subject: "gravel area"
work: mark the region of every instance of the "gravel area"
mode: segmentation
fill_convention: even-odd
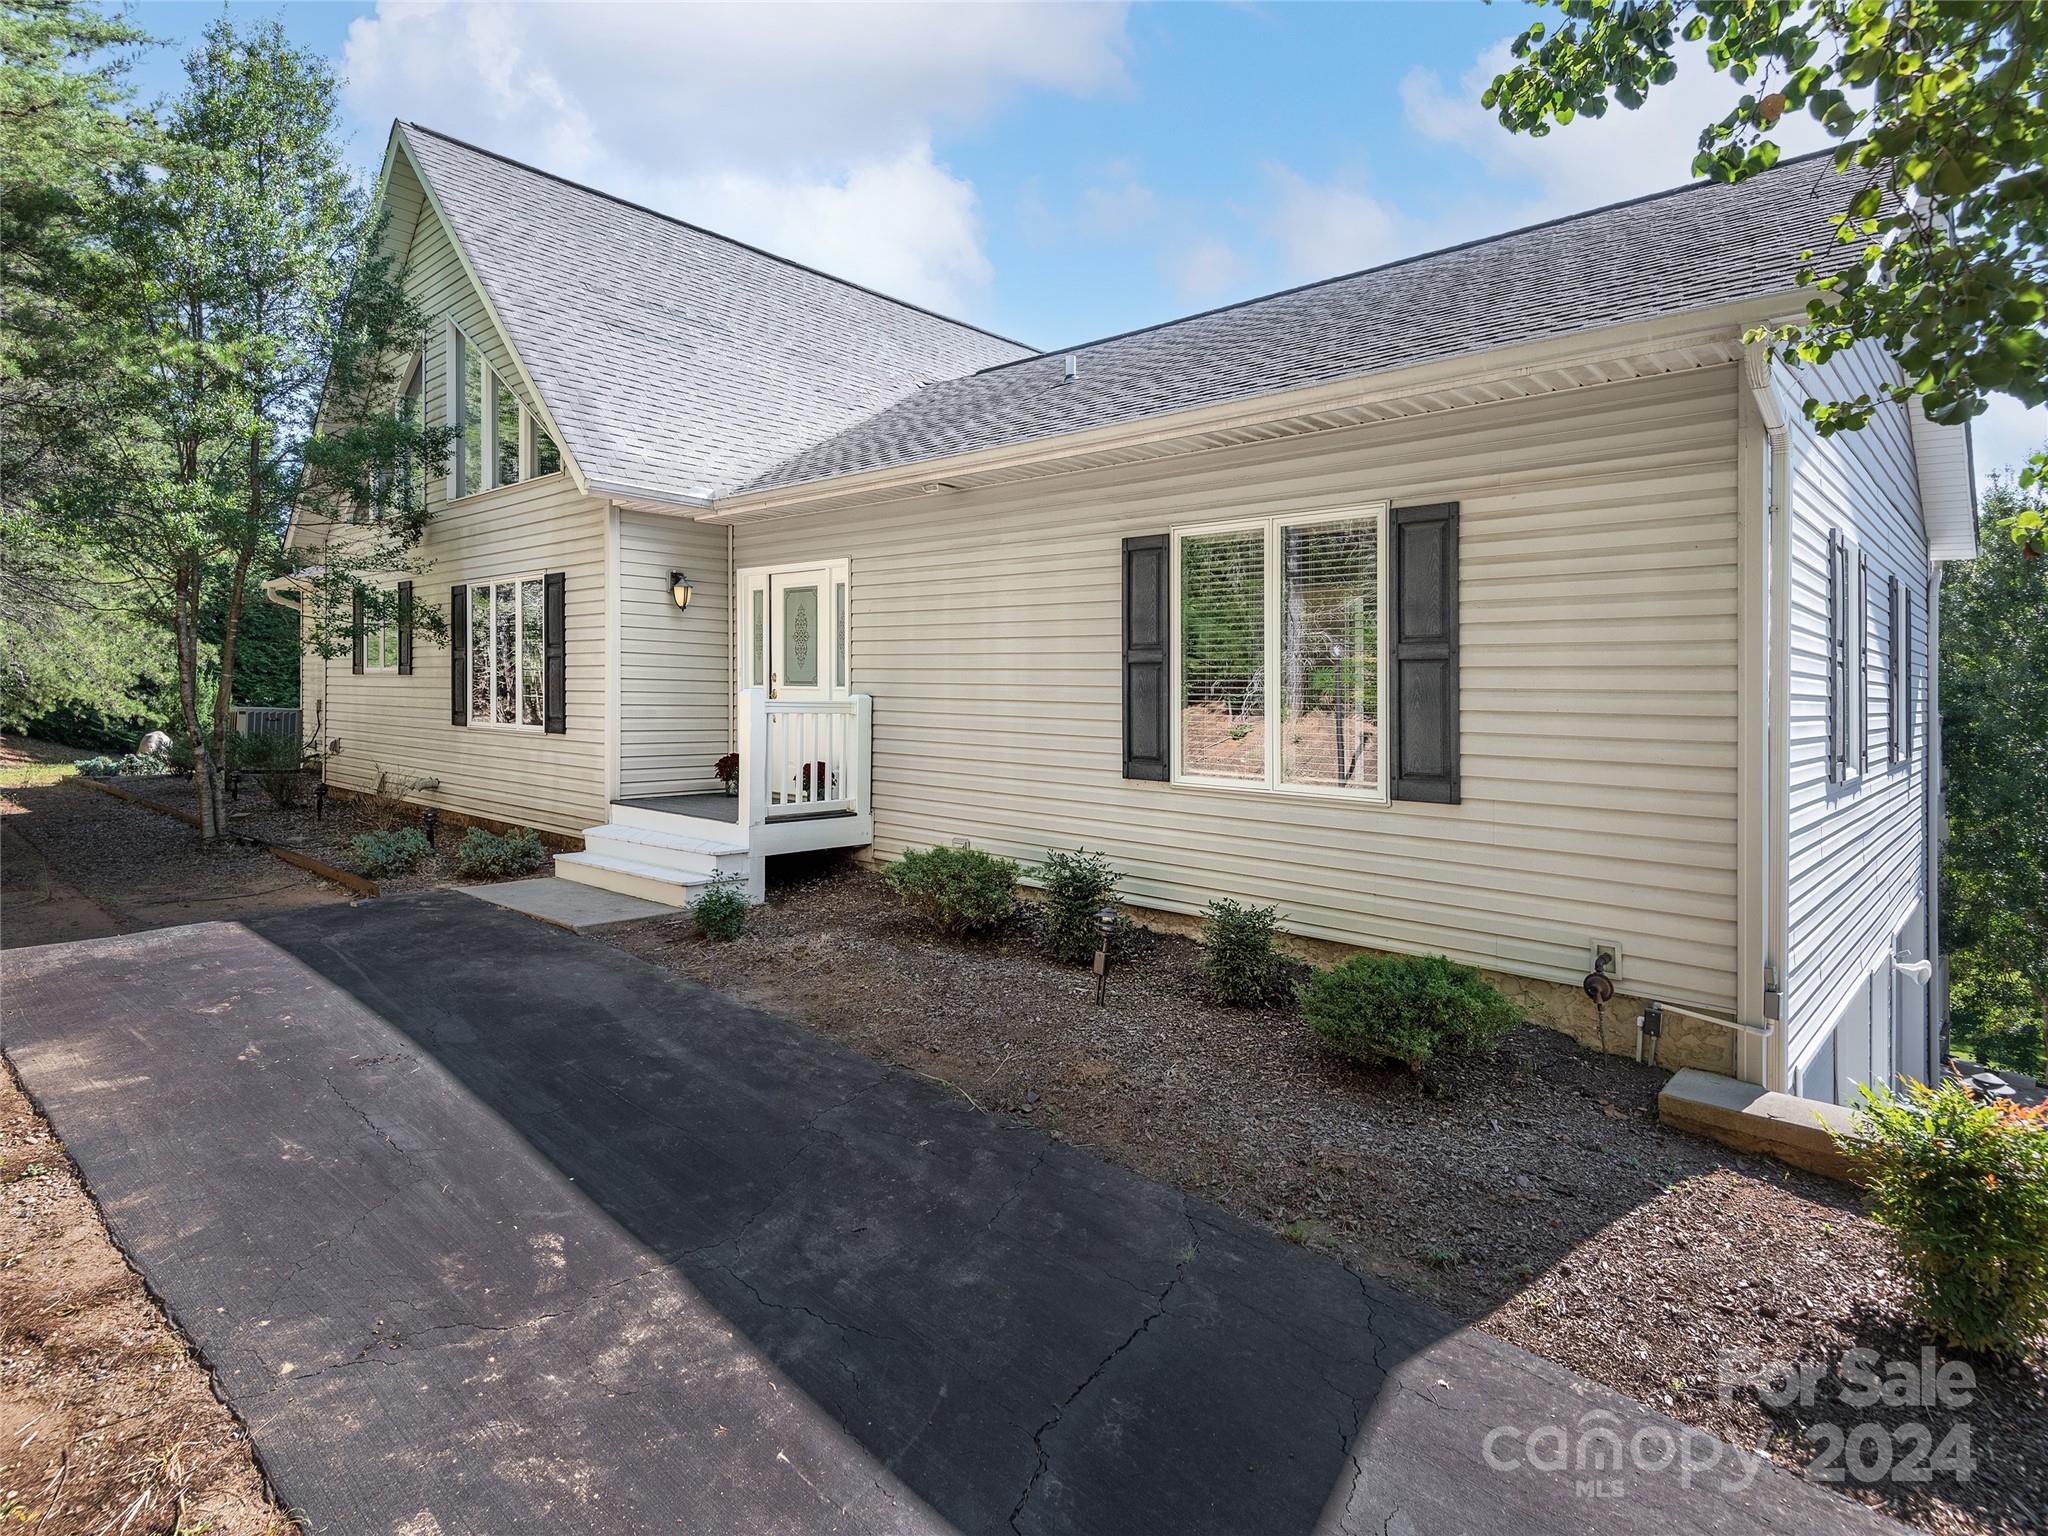
[[[259,848],[232,842],[204,845],[190,826],[141,807],[125,804],[73,780],[8,791],[0,800],[0,837],[4,837],[5,857],[0,860],[0,945],[14,947],[221,919],[346,898],[337,888],[280,862]],[[127,780],[127,784],[162,784],[161,780]]]
[[[1419,1292],[1464,1319],[1677,1417],[1804,1470],[1817,1453],[1809,1427],[1923,1420],[1937,1438],[1966,1423],[1977,1463],[1974,1475],[1843,1488],[1931,1531],[1984,1533],[2048,1530],[2048,1346],[2017,1367],[1974,1361],[1975,1399],[1962,1410],[1848,1408],[1830,1378],[1810,1405],[1773,1408],[1750,1386],[1726,1382],[1773,1360],[1833,1368],[1852,1346],[1917,1362],[1922,1342],[1903,1315],[1880,1238],[1853,1190],[1660,1127],[1654,1111],[1665,1073],[1585,1050],[1547,1028],[1520,1029],[1493,1060],[1455,1067],[1431,1085],[1333,1058],[1289,1010],[1237,1011],[1205,1000],[1192,942],[1141,933],[1109,982],[1110,1006],[1095,1008],[1091,975],[1040,958],[1027,911],[994,940],[963,944],[926,935],[871,871],[822,860],[779,882],[741,940],[723,946],[697,939],[681,919],[623,928],[608,939],[673,971],[800,1020],[858,1050],[951,1083],[985,1112],[1015,1115]]]

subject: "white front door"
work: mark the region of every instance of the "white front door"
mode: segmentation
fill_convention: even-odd
[[[752,569],[740,572],[741,686],[766,688],[771,698],[794,702],[844,698],[848,692],[847,626],[849,597],[846,561]]]

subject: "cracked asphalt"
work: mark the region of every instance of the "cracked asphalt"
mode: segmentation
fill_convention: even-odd
[[[733,1532],[1256,1533],[1898,1532],[1874,1513],[1738,1453],[1222,1212],[1027,1128],[979,1114],[953,1093],[592,942],[452,893],[434,893],[6,953],[1,1041],[101,1202],[114,1236],[204,1355],[282,1497],[315,1533]],[[1550,1469],[1532,1434],[1551,1425],[1574,1447],[1593,1426],[1644,1450],[1615,1474]]]

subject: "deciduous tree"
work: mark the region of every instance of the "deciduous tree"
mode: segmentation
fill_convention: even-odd
[[[114,176],[95,232],[98,276],[84,313],[106,355],[115,360],[57,425],[73,450],[46,501],[68,531],[132,581],[149,613],[170,628],[177,650],[180,717],[193,745],[202,835],[216,837],[225,825],[221,786],[242,616],[263,578],[282,570],[279,537],[292,503],[302,492],[349,504],[345,515],[375,532],[328,581],[358,578],[374,560],[399,560],[425,527],[425,511],[401,508],[401,465],[433,464],[446,449],[416,421],[393,413],[400,371],[422,343],[426,327],[379,242],[368,195],[350,177],[336,126],[336,83],[324,60],[292,46],[276,23],[243,31],[222,19],[186,62],[187,87],[168,108],[147,160]],[[202,630],[209,607],[220,613],[212,695],[206,698]],[[323,393],[342,402],[386,401],[381,412],[333,411],[315,427]],[[332,604],[315,601],[308,627],[318,637]]]
[[[1562,0],[1538,0],[1564,13],[1561,26],[1535,23],[1514,41],[1515,64],[1492,83],[1483,98],[1509,129],[1540,135],[1579,116],[1599,117],[1615,102],[1632,109],[1675,77],[1681,46],[1703,46],[1706,63],[1746,88],[1735,108],[1701,131],[1696,173],[1733,182],[1767,169],[1780,158],[1775,136],[1788,114],[1807,113],[1838,141],[1833,168],[1848,181],[1836,230],[1853,259],[1808,261],[1797,276],[1812,291],[1802,317],[1764,333],[1781,355],[1816,363],[1863,339],[1877,340],[1900,362],[1904,381],[1874,396],[1805,402],[1822,435],[1862,428],[1882,401],[1920,399],[1937,423],[1967,422],[1998,392],[2036,406],[2048,397],[2048,0]],[[2048,456],[2036,455],[2020,479],[2028,487],[2048,473]],[[2014,538],[2042,548],[2040,528],[2007,524]]]
[[[1943,944],[1953,959],[1956,1025],[1971,1046],[2003,1058],[1998,1064],[2038,1070],[2048,1057],[2048,563],[2010,540],[1988,540],[1980,558],[1946,569],[1941,612],[1941,691],[1949,839],[1944,858]],[[1985,518],[2006,523],[2042,511],[2042,497],[2001,478],[1986,499]]]

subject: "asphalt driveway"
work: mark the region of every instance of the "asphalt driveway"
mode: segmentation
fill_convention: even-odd
[[[3,958],[5,1050],[97,1193],[115,1236],[215,1369],[282,1497],[317,1533],[758,1532],[1419,1533],[1899,1531],[1874,1513],[1747,1458],[1206,1205],[969,1107],[958,1095],[588,941],[457,895],[434,894],[10,952]],[[1521,1451],[1544,1425],[1579,1443],[1592,1423],[1641,1448],[1618,1472],[1538,1471]]]

